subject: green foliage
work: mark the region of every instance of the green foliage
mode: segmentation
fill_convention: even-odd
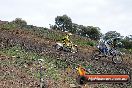
[[[3,29],[8,30],[16,28],[18,26],[16,24],[9,22],[8,23],[0,25],[0,28]]]
[[[95,46],[96,45],[94,41],[90,41],[92,42],[86,43],[91,46]]]
[[[130,36],[126,36],[124,39],[128,41],[132,41],[132,35],[128,35]]]
[[[27,24],[28,23],[20,18],[16,18],[14,21],[6,23],[0,25],[0,28],[8,30],[18,28],[22,28],[26,26]]]
[[[79,40],[80,39],[73,41],[75,44],[82,46],[95,46],[95,42],[93,41],[87,41]]]
[[[12,23],[17,25],[17,26],[21,28],[27,25],[27,22],[26,21],[21,19],[22,18],[17,18],[13,21],[12,22]]]
[[[30,52],[26,53],[25,50],[21,49],[21,46],[20,48],[17,44],[17,46],[15,46],[11,48],[7,49],[3,49],[3,52],[7,54],[7,55],[13,57],[11,56],[16,57],[20,57],[21,59],[32,60],[39,59],[39,56],[38,58],[37,54]]]
[[[54,59],[47,56],[41,56],[35,53],[31,52],[27,52],[24,50],[18,45],[13,47],[12,47],[8,49],[4,49],[0,50],[0,54],[6,54],[7,56],[17,58],[14,60],[16,61],[12,63],[13,65],[18,66],[24,68],[24,64],[28,62],[32,62],[37,61],[40,59],[43,59],[44,61],[42,63],[44,67],[47,67],[46,71],[43,73],[43,76],[46,75],[49,77],[54,79],[55,80],[59,79],[60,77],[59,78],[60,73],[59,75],[59,70],[56,68],[54,67],[56,67],[53,60],[51,62],[51,59]],[[38,71],[32,73],[29,68],[28,70],[27,68],[27,72],[31,75],[33,75],[39,78],[40,77],[39,72],[36,72]],[[8,62],[7,64],[9,64]]]
[[[66,15],[62,15],[64,16],[57,16],[55,19],[55,25],[53,25],[49,26],[53,29],[58,29],[58,30],[71,32],[71,33],[80,35],[86,37],[90,38],[94,40],[98,40],[99,39],[101,35],[100,30],[100,28],[91,26],[86,26],[88,27],[81,25],[79,25],[75,23],[72,23],[72,22],[71,18]]]
[[[128,49],[132,49],[132,41],[125,39],[122,40],[123,46],[124,48]]]
[[[78,33],[78,24],[72,23],[72,30],[71,28],[70,32],[76,34]]]
[[[72,22],[71,18],[66,15],[62,15],[64,16],[57,16],[55,19],[55,24],[59,30],[64,31],[70,31],[72,28]]]
[[[87,37],[93,40],[99,40],[101,35],[100,30],[98,27],[88,26],[86,27],[84,26],[79,27],[82,29],[80,32],[82,36]]]
[[[121,37],[120,33],[119,33],[115,31],[110,31],[106,33],[105,32],[104,39],[107,40],[113,38]]]

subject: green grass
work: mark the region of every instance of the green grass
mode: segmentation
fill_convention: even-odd
[[[14,66],[19,68],[20,69],[24,69],[27,74],[28,72],[28,74],[33,76],[39,79],[40,77],[39,69],[37,72],[37,70],[33,71],[29,69],[31,68],[26,68],[24,67],[25,63],[32,62],[38,62],[39,59],[42,59],[43,60],[42,65],[42,66],[47,69],[44,71],[42,71],[42,74],[43,78],[47,77],[57,81],[57,80],[61,80],[62,79],[61,77],[63,73],[61,73],[61,71],[67,68],[67,62],[62,60],[57,60],[57,58],[48,56],[42,56],[36,53],[32,52],[28,51],[30,52],[28,52],[23,49],[18,45],[15,46],[10,48],[2,49],[0,50],[0,54],[5,55],[9,57],[14,57],[15,59],[15,61],[11,62],[0,62],[1,64],[6,65],[14,65]],[[73,82],[71,83],[75,82],[75,79],[74,78],[65,76],[65,80],[70,83]],[[75,68],[77,63],[73,63],[72,66],[72,68]],[[37,65],[40,66],[40,64]]]
[[[73,40],[74,43],[81,46],[95,46],[95,42],[93,41],[86,41],[79,39],[77,40]]]
[[[16,46],[11,48],[7,49],[4,49],[0,50],[0,54],[6,55],[10,57],[15,57],[15,61],[11,63],[7,62],[1,62],[2,64],[13,65],[14,65],[20,68],[24,68],[24,64],[28,62],[31,62],[38,61],[38,59],[43,59],[44,61],[42,62],[42,66],[45,67],[47,67],[46,71],[43,72],[43,76],[47,76],[55,80],[58,80],[60,78],[60,74],[58,69],[54,67],[57,67],[54,65],[54,61],[50,62],[52,61],[48,61],[52,59],[46,56],[41,56],[35,53],[31,52],[27,52],[24,50],[20,48],[22,47]],[[28,74],[33,75],[38,78],[40,77],[39,71],[36,71],[32,73],[33,72],[29,70],[31,69],[26,69],[27,73],[30,73]]]
[[[26,68],[24,67],[25,63],[32,62],[38,62],[39,59],[42,59],[43,60],[42,65],[42,66],[47,69],[44,71],[42,71],[42,74],[43,78],[48,77],[52,79],[58,81],[56,80],[60,80],[62,79],[61,77],[63,73],[60,72],[63,70],[65,69],[63,68],[67,68],[67,62],[62,60],[57,60],[56,58],[48,56],[42,56],[36,53],[32,52],[28,52],[24,50],[18,45],[10,48],[5,49],[1,49],[0,51],[0,55],[1,54],[11,57],[14,57],[15,59],[15,61],[11,62],[1,62],[4,66],[4,64],[9,65],[13,65],[19,68],[20,69],[24,69],[27,74],[28,72],[28,74],[33,76],[39,79],[40,77],[39,69],[37,72],[37,70],[33,71],[29,69],[31,68]],[[65,76],[65,80],[70,83],[74,83],[75,81],[75,79],[74,78]],[[70,68],[75,68],[78,62],[76,63],[72,63],[71,65],[73,66]],[[83,67],[92,68],[91,66],[90,66],[85,66]],[[40,64],[37,65],[40,66]]]

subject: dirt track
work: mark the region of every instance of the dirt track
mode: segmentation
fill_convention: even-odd
[[[121,64],[114,64],[109,60],[103,59],[99,61],[91,60],[91,54],[94,49],[92,48],[94,47],[80,47],[79,45],[79,52],[75,54],[68,53],[64,52],[57,51],[51,46],[55,44],[55,41],[44,38],[41,38],[34,35],[34,33],[26,31],[20,30],[13,30],[9,31],[5,30],[0,30],[0,47],[3,48],[10,47],[15,45],[18,44],[23,48],[28,51],[31,51],[36,52],[42,55],[47,55],[52,57],[61,59],[61,61],[67,61],[69,63],[78,63],[78,61],[80,62],[88,65],[91,64],[93,69],[90,70],[95,70],[98,72],[96,73],[117,74],[130,74],[132,70],[132,64],[131,60],[132,58],[130,55],[130,58],[126,59],[129,61],[125,61]],[[132,84],[123,84],[124,86],[131,85],[132,85]],[[14,68],[15,70],[20,72],[21,71],[16,68]],[[25,73],[25,77],[28,79],[30,79],[30,77],[27,77]],[[38,85],[36,80],[36,83],[32,85]],[[8,83],[12,83],[9,79]],[[2,67],[3,70],[7,68]],[[13,81],[16,83],[18,83],[15,80]],[[30,81],[34,80],[35,79],[31,79]],[[2,83],[4,82],[3,80]],[[19,82],[18,84],[20,85]],[[125,58],[127,58],[126,56]]]

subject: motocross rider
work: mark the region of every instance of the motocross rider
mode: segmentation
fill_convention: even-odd
[[[69,38],[72,34],[71,33],[67,33],[62,40],[63,44],[67,46],[70,46],[72,42],[71,42]]]
[[[101,50],[102,54],[105,54],[107,56],[110,50],[115,49],[117,47],[118,41],[120,38],[113,38],[106,40],[105,41],[102,37],[102,39],[100,39],[99,44],[97,47]]]
[[[104,42],[105,46],[105,53],[103,54],[107,54],[111,49],[115,49],[117,47],[118,41],[119,38],[114,38],[110,39]]]

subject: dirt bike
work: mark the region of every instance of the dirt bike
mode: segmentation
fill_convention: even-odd
[[[56,50],[60,50],[60,51],[62,50],[67,52],[76,53],[78,52],[78,48],[77,48],[77,45],[74,45],[73,43],[70,43],[66,45],[67,44],[61,43],[61,42],[57,42],[54,47],[56,48]],[[67,46],[68,45],[68,46]]]
[[[92,58],[96,60],[98,60],[103,57],[112,59],[113,63],[117,63],[115,64],[119,63],[122,63],[123,59],[122,55],[123,57],[123,54],[117,49],[113,48],[111,49],[106,53],[103,52],[102,49],[101,50],[99,46],[97,47],[98,49],[94,51],[92,55],[93,57]]]

